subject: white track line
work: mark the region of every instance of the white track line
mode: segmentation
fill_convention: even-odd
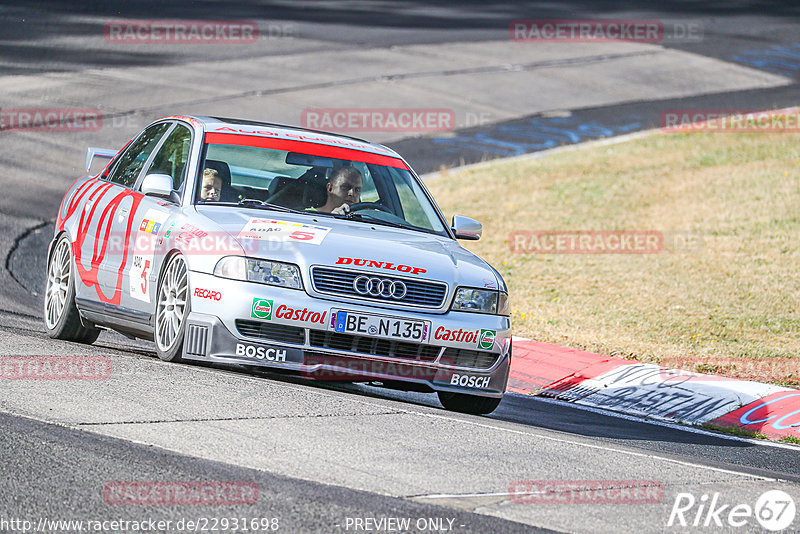
[[[532,396],[543,402],[580,409],[581,410],[635,422],[651,424],[677,430],[719,438],[742,442],[746,442],[751,444],[792,450],[796,452],[800,452],[800,447],[791,444],[773,441],[767,439],[763,440],[738,436],[721,432],[716,432],[691,425],[686,425],[663,420],[631,415],[595,407],[583,405],[557,399],[532,395],[528,395],[517,393],[512,393],[510,395],[526,397]]]
[[[436,414],[416,413],[416,415],[440,419],[445,419],[451,422],[455,421],[480,427],[490,429],[511,433],[529,436],[565,444],[575,445],[591,449],[607,451],[639,458],[660,460],[665,462],[722,473],[736,475],[766,481],[774,482],[782,479],[771,478],[753,474],[684,461],[660,456],[650,453],[643,453],[606,446],[597,445],[539,434],[535,434],[531,432],[499,427],[474,421],[470,421],[462,419],[454,419],[444,416]]]

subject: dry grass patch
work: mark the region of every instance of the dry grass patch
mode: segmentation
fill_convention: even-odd
[[[511,289],[515,335],[673,367],[791,385],[800,385],[800,195],[800,134],[703,134],[691,133],[654,136],[622,144],[564,152],[539,159],[495,165],[470,171],[452,172],[427,184],[447,216],[457,213],[477,218],[484,223],[484,239],[463,244],[497,266]],[[511,254],[509,233],[519,230],[651,230],[689,233],[703,240],[699,250],[650,254]]]

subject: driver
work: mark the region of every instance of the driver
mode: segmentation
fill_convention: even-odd
[[[323,213],[328,213],[340,215],[344,215],[348,213],[351,205],[359,203],[361,198],[362,182],[362,177],[360,172],[353,167],[348,166],[339,168],[332,173],[326,185],[328,195],[326,204],[316,209]]]
[[[217,170],[206,168],[203,173],[203,177],[201,186],[200,195],[201,200],[206,201],[213,201],[217,202],[220,200],[222,185],[222,179]]]

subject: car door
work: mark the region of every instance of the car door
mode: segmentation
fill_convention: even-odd
[[[131,309],[148,314],[152,313],[156,297],[158,275],[163,258],[163,252],[160,248],[168,222],[180,211],[180,205],[171,200],[152,196],[143,196],[131,217],[133,222],[129,245],[132,259],[123,277],[123,286],[126,290],[123,296],[123,304]],[[192,130],[181,123],[177,123],[166,135],[152,158],[148,161],[146,170],[141,175],[135,189],[139,193],[145,176],[152,174],[165,174],[173,178],[173,191],[178,192],[178,199],[185,185],[189,157],[192,144]]]
[[[145,129],[123,152],[107,175],[101,178],[85,202],[81,227],[76,238],[76,264],[79,276],[83,283],[76,285],[78,297],[101,303],[120,306],[123,271],[128,261],[127,237],[131,232],[132,221],[129,216],[141,202],[142,194],[132,190],[145,164],[169,127],[171,123],[159,123]]]

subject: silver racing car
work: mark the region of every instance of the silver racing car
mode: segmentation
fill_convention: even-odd
[[[494,268],[458,244],[457,239],[478,240],[482,227],[476,220],[456,215],[449,225],[422,182],[399,155],[386,147],[354,138],[267,123],[219,118],[172,116],[151,123],[119,152],[89,148],[87,172],[95,156],[112,158],[101,174],[76,179],[62,199],[48,256],[44,317],[50,337],[86,343],[96,340],[101,327],[155,342],[158,357],[168,361],[190,360],[271,367],[315,379],[371,383],[397,389],[437,392],[442,405],[451,410],[483,414],[495,410],[507,386],[511,353],[511,335],[506,284]]]

